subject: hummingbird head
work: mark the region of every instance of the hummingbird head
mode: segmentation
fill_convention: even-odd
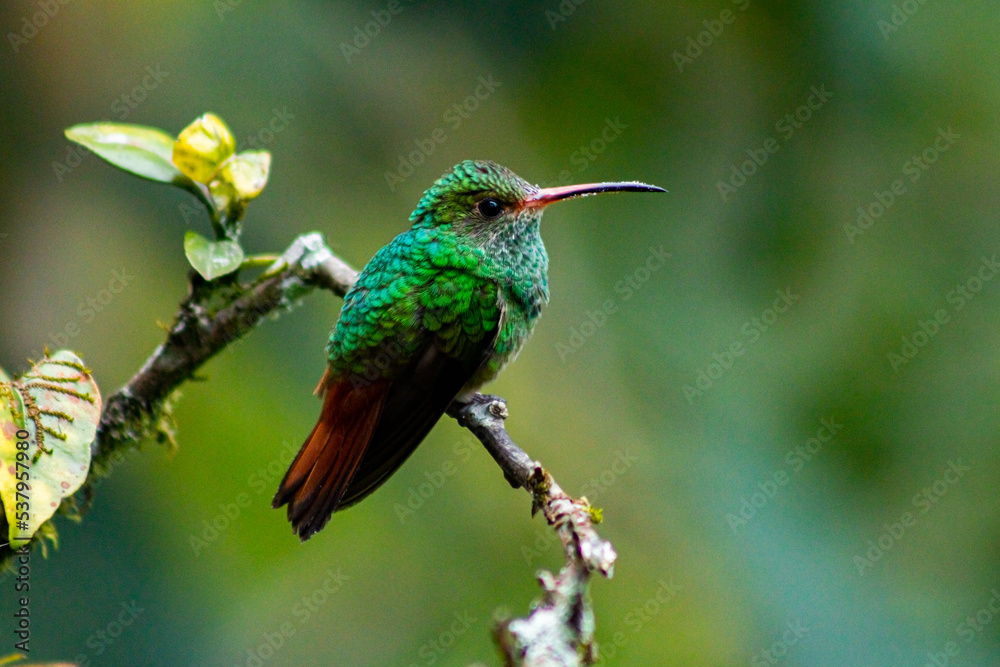
[[[606,192],[628,191],[645,192],[666,192],[659,187],[633,182],[601,183],[542,188],[532,185],[506,168],[493,162],[468,160],[460,163],[434,183],[425,193],[410,218],[415,226],[434,227],[449,225],[455,232],[474,237],[493,237],[500,229],[509,230],[525,229],[538,222],[544,210],[549,204],[571,198]]]

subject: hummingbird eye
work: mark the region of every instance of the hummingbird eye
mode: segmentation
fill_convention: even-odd
[[[503,205],[495,199],[491,198],[488,198],[481,201],[477,204],[477,209],[487,220],[491,220],[497,218],[503,213],[504,209]]]

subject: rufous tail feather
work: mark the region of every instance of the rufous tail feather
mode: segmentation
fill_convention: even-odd
[[[319,420],[289,468],[272,502],[274,509],[288,504],[287,516],[303,542],[322,528],[339,505],[371,441],[384,404],[389,382],[381,381],[357,387],[348,378],[334,379],[325,375],[318,391],[325,386],[325,394]]]

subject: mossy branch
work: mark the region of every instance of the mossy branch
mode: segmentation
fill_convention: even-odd
[[[182,303],[164,341],[129,382],[106,400],[92,450],[93,460],[91,476],[77,495],[81,509],[89,506],[93,493],[93,480],[105,473],[110,456],[153,437],[174,441],[169,427],[172,395],[212,357],[248,333],[266,317],[292,307],[313,289],[321,288],[343,297],[357,279],[357,272],[332,253],[318,232],[300,236],[254,283],[239,285],[235,273],[208,283],[192,271],[190,293]],[[596,571],[610,578],[616,556],[611,544],[599,538],[591,523],[595,513],[585,498],[577,500],[567,495],[544,468],[518,447],[503,427],[508,409],[500,397],[477,394],[467,403],[454,403],[447,413],[476,435],[499,465],[511,486],[526,489],[532,496],[532,514],[540,511],[562,540],[567,563],[556,577],[544,571],[537,574],[544,592],[528,618],[502,621],[496,629],[496,638],[507,664],[533,667],[590,665],[596,660],[593,614],[587,595],[590,574]]]
[[[290,308],[302,297],[317,287],[327,289],[340,296],[344,296],[356,278],[356,272],[331,252],[318,232],[299,237],[255,283],[243,286],[235,285],[229,276],[207,283],[196,272],[191,271],[191,292],[182,303],[165,340],[127,384],[107,399],[92,450],[93,463],[99,469],[113,452],[124,447],[136,445],[158,433],[162,409],[171,395],[212,357],[247,334],[267,316]]]

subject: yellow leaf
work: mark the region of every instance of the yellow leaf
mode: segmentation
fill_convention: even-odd
[[[235,153],[235,141],[228,127],[218,116],[208,113],[199,118],[182,131],[173,146],[173,161],[177,168],[191,179],[203,183],[208,183],[216,173],[221,165]]]
[[[0,388],[13,392],[23,409],[23,425],[19,424],[9,402],[4,402],[0,410],[0,494],[9,527],[9,541],[12,547],[22,546],[54,514],[62,500],[76,491],[87,477],[91,458],[91,445],[96,435],[102,404],[98,388],[80,359],[71,352],[64,350],[42,360],[18,380],[4,384]]]
[[[271,154],[267,151],[246,151],[232,157],[224,163],[217,175],[218,180],[230,184],[237,198],[245,203],[259,195],[266,185],[268,179],[271,160]]]

